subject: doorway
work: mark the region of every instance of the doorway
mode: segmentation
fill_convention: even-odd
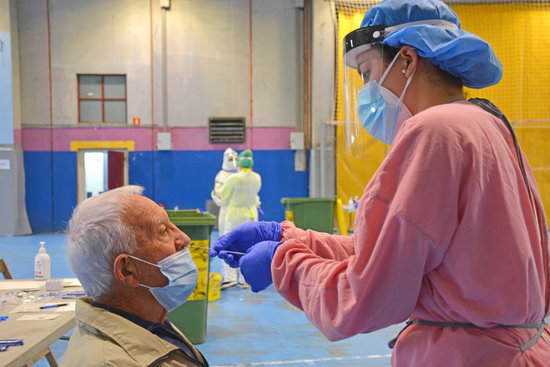
[[[78,201],[79,203],[85,199],[111,189],[126,185],[128,184],[128,151],[124,149],[94,150],[82,149],[78,151]]]

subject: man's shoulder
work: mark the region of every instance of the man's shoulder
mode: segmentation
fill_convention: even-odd
[[[74,366],[87,367],[106,366],[108,362],[105,352],[112,348],[106,347],[106,344],[110,344],[109,339],[94,333],[90,333],[84,328],[77,325],[73,332],[67,348],[60,363],[60,367],[72,367]],[[115,354],[124,354],[125,352],[119,347]]]
[[[174,345],[163,340],[146,329],[121,316],[102,308],[93,306],[90,299],[86,297],[78,300],[76,315],[77,323],[62,361],[64,361],[63,366],[81,366],[85,367],[106,366],[128,366],[128,367],[149,365],[156,360],[162,359],[163,363],[157,366],[195,366],[196,364],[187,357]]]
[[[63,366],[102,366],[107,365],[108,354],[119,355],[126,354],[122,347],[115,342],[109,334],[109,330],[113,330],[115,322],[120,329],[120,333],[124,329],[123,325],[112,319],[120,317],[104,309],[92,306],[91,301],[87,296],[77,300],[76,317],[76,326],[71,336],[67,349],[63,358]],[[74,361],[79,363],[72,364]]]
[[[153,360],[167,356],[178,347],[170,345],[140,326],[134,324],[120,316],[113,314],[106,310],[99,309],[93,326],[77,318],[77,324],[71,337],[61,365],[66,367],[73,366],[91,367],[102,366],[143,366],[143,362]],[[99,323],[105,327],[96,327]]]

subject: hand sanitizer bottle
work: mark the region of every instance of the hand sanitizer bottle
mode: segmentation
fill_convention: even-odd
[[[46,280],[50,279],[51,275],[51,269],[50,256],[46,252],[46,250],[44,246],[45,242],[40,240],[40,246],[39,253],[35,256],[34,265],[34,272],[36,280]]]
[[[346,211],[350,212],[350,213],[355,211],[354,208],[355,210],[353,200],[350,196],[347,207],[348,210]]]

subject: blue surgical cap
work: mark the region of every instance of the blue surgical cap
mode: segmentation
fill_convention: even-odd
[[[455,12],[441,1],[433,0],[418,0],[414,1],[398,0],[385,0],[368,10],[362,22],[361,27],[384,25],[388,28],[418,21],[429,20],[444,20],[455,24],[457,29],[450,29],[427,24],[413,24],[394,31],[388,35],[381,43],[393,47],[399,48],[406,44],[412,46],[417,50],[418,54],[452,75],[461,79],[465,86],[473,88],[483,88],[496,84],[501,80],[503,72],[502,66],[490,45],[476,35],[460,29],[460,22]]]

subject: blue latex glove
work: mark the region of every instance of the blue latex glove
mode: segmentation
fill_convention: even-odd
[[[239,265],[242,273],[246,281],[251,287],[252,291],[256,293],[263,290],[272,284],[271,263],[275,252],[282,242],[272,241],[262,241],[249,248],[246,255],[242,256],[239,261]]]
[[[264,215],[265,214],[263,210],[262,211],[261,207],[258,207],[257,210],[258,210],[258,214],[260,215]]]
[[[220,237],[214,244],[209,251],[209,255],[213,257],[217,256],[223,260],[232,267],[236,268],[239,267],[239,259],[244,255],[228,253],[227,251],[233,251],[245,253],[252,246],[259,242],[266,241],[279,241],[282,233],[282,228],[280,224],[274,221],[268,222],[259,221],[261,222],[249,222],[239,226],[230,232]]]

